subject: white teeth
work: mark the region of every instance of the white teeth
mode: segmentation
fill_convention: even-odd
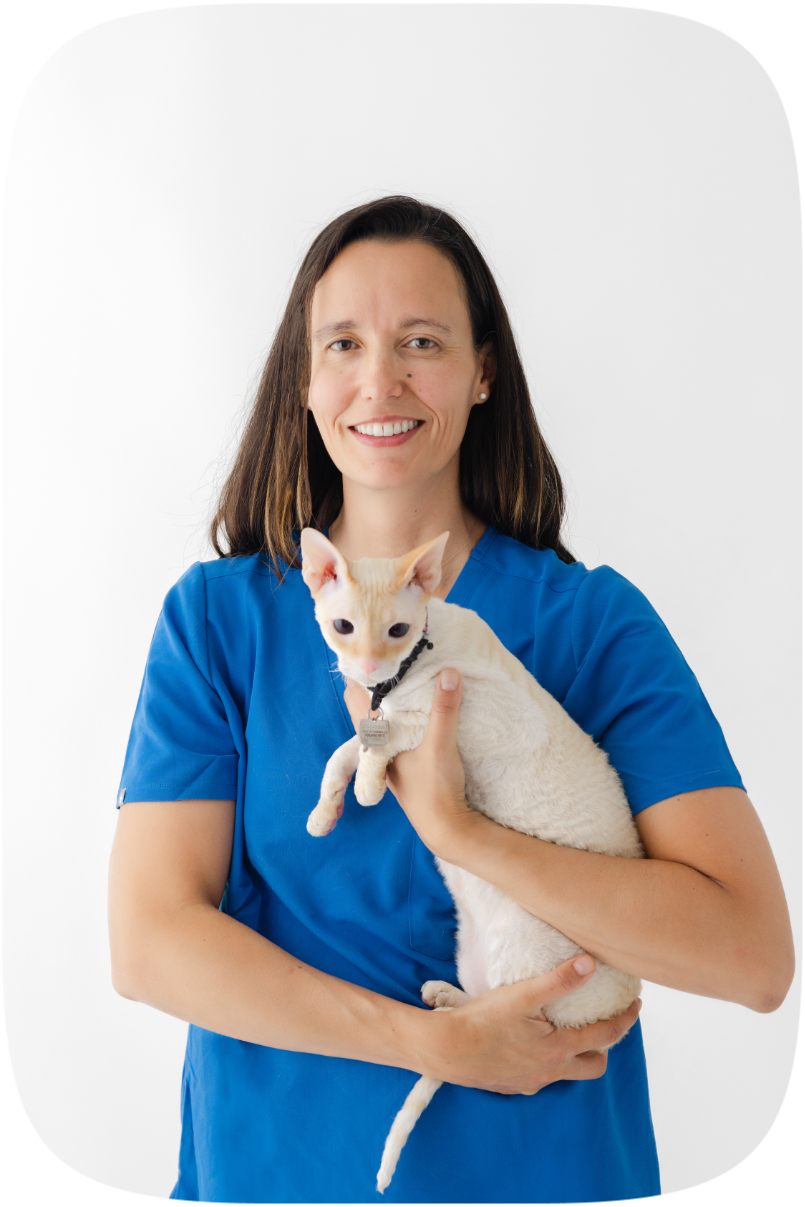
[[[387,422],[383,424],[377,423],[359,424],[355,426],[355,430],[362,434],[379,437],[388,436],[404,433],[418,426],[418,421],[412,420],[405,420],[392,423]]]

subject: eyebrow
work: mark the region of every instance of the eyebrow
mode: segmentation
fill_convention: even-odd
[[[344,329],[354,328],[357,324],[351,319],[333,322],[318,329],[314,334],[315,339],[321,339]]]
[[[429,318],[414,317],[405,319],[400,325],[401,330],[409,329],[415,327],[423,326],[432,328],[446,334],[452,334],[452,329],[447,326]]]
[[[403,320],[398,327],[402,331],[417,327],[427,327],[445,334],[452,334],[451,328],[433,319],[420,317],[410,317]],[[318,340],[346,329],[355,328],[359,325],[354,319],[335,321],[320,328],[314,333],[314,338]]]

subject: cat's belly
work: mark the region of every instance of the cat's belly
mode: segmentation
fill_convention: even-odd
[[[437,864],[457,907],[458,926],[456,960],[462,987],[473,996],[493,988],[543,974],[581,950],[576,944],[547,923],[529,913],[493,885],[456,866],[437,859]]]
[[[467,925],[460,934],[457,946],[456,961],[460,986],[472,997],[476,997],[492,988],[487,979],[486,954],[482,936],[477,928]]]
[[[581,952],[580,947],[549,924],[529,913],[495,887],[464,870],[436,858],[437,865],[456,904],[458,921],[456,962],[460,985],[472,998],[500,986],[544,975],[560,963]],[[544,1014],[553,1025],[578,1027],[623,1012],[640,993],[640,980],[599,962],[595,976],[582,988],[544,1007]]]

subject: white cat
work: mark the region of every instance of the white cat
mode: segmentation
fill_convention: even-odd
[[[314,598],[316,618],[343,674],[372,690],[379,684],[388,732],[386,744],[366,747],[357,735],[342,745],[327,762],[319,802],[308,818],[307,829],[314,837],[328,834],[342,814],[345,789],[356,770],[355,796],[361,805],[376,805],[385,794],[385,766],[396,754],[419,746],[428,723],[436,677],[445,666],[459,670],[464,684],[457,736],[469,805],[502,825],[557,844],[624,857],[642,857],[644,853],[620,780],[603,752],[501,642],[477,613],[435,598],[448,532],[398,559],[363,558],[349,563],[323,534],[308,528],[301,533],[302,575]],[[544,974],[581,950],[577,944],[508,898],[500,889],[437,857],[435,861],[455,902],[458,922],[456,963],[462,989],[434,980],[422,985],[422,999],[435,1008],[450,1009],[493,988]],[[598,962],[596,973],[584,987],[543,1007],[544,1016],[557,1027],[578,1027],[622,1013],[641,992],[639,979]],[[381,1193],[391,1180],[403,1144],[441,1082],[422,1076],[392,1123],[376,1185]]]

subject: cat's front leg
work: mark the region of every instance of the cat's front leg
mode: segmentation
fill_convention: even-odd
[[[362,806],[373,806],[380,802],[386,790],[385,773],[387,765],[397,751],[392,751],[391,744],[382,747],[371,747],[366,750],[361,749],[355,784],[355,797]]]
[[[359,739],[356,735],[336,750],[327,763],[322,782],[319,802],[309,816],[306,827],[309,833],[314,836],[324,836],[332,830],[343,812],[343,804],[346,788],[358,765],[360,750]]]
[[[425,731],[420,723],[409,723],[409,713],[397,712],[389,724],[389,739],[384,746],[369,746],[368,750],[362,750],[355,778],[355,797],[360,805],[376,805],[383,799],[386,789],[386,769],[394,756],[404,751],[409,751],[420,744]]]
[[[385,774],[388,763],[398,754],[406,750],[414,749],[421,741],[425,731],[425,726],[418,714],[401,712],[389,719],[389,739],[385,746],[361,750],[355,785],[355,796],[361,805],[370,806],[377,804],[382,798],[386,790]]]

